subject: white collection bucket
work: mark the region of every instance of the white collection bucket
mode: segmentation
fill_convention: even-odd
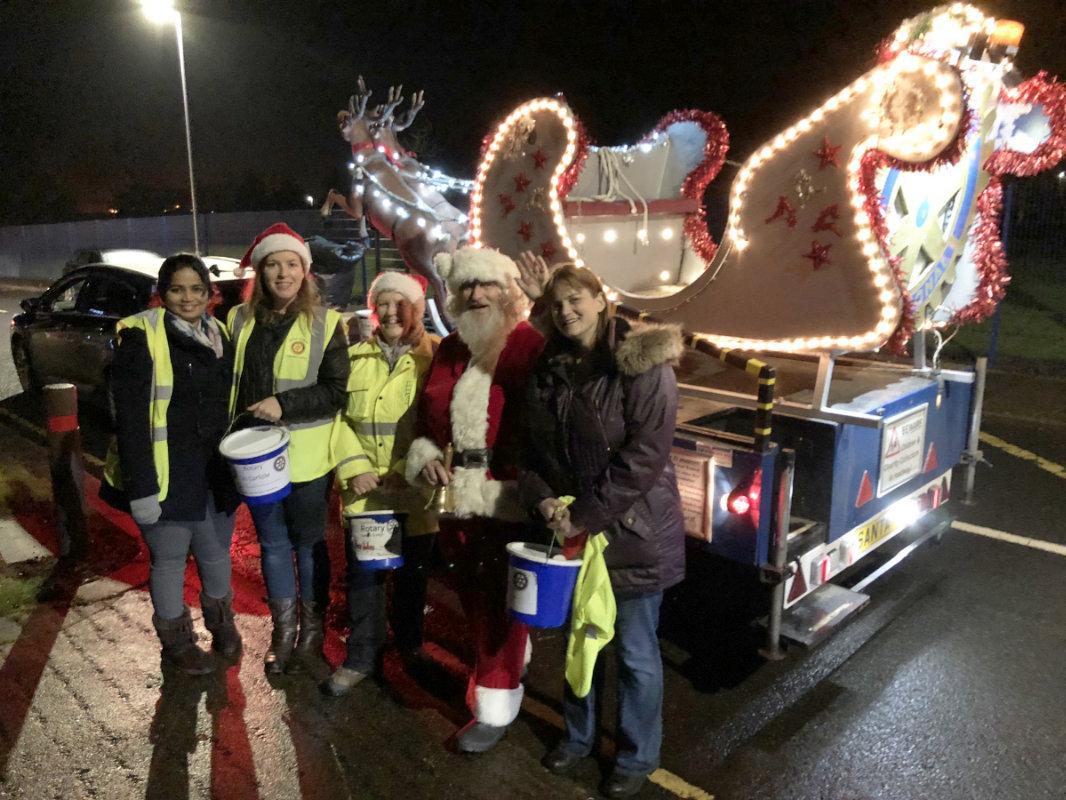
[[[394,569],[403,566],[402,542],[407,513],[390,510],[345,513],[345,518],[351,551],[355,556],[360,568],[370,570]]]
[[[511,542],[506,547],[509,557],[508,596],[508,609],[513,617],[534,627],[543,628],[555,628],[563,625],[569,614],[575,585],[582,560],[568,560],[559,552],[549,556],[547,546],[535,543]]]
[[[282,500],[291,493],[290,465],[288,456],[289,432],[283,427],[262,425],[239,430],[224,437],[219,446],[219,451],[229,464],[238,490],[248,505],[264,505]]]

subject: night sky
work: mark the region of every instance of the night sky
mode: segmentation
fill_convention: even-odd
[[[365,2],[291,3],[192,0],[177,3],[183,14],[196,178],[206,198],[235,186],[288,184],[319,199],[340,176],[349,154],[333,123],[362,73],[374,94],[371,104],[383,99],[391,82],[426,91],[426,105],[413,129],[425,161],[464,178],[473,176],[480,140],[495,121],[528,97],[563,92],[597,144],[635,142],[669,110],[693,106],[721,114],[732,136],[731,158],[738,159],[873,65],[875,48],[904,18],[936,4],[917,0],[863,0],[770,2],[558,3]],[[181,98],[173,28],[155,28],[132,2],[20,2],[0,3],[0,180],[0,223],[47,220],[78,213],[102,213],[135,187],[154,187],[185,203],[187,190]],[[1040,69],[1066,76],[1066,22],[1059,1],[1003,0],[978,4],[985,13],[1021,20],[1027,27],[1017,62],[1026,76]]]

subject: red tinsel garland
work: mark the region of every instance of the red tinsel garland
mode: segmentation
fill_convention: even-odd
[[[914,308],[898,258],[888,256],[888,231],[876,183],[878,171],[885,168],[906,171],[932,171],[940,167],[957,163],[965,152],[967,137],[974,120],[974,115],[970,107],[968,94],[964,90],[963,99],[964,114],[953,139],[940,153],[928,161],[917,163],[905,162],[873,148],[862,155],[860,168],[859,185],[864,198],[864,208],[882,252],[890,264],[902,302],[902,308],[899,322],[885,345],[889,352],[899,355],[907,354],[907,344],[914,332]]]
[[[697,254],[708,264],[712,261],[719,246],[708,230],[704,197],[705,189],[718,174],[725,160],[729,146],[729,136],[727,128],[719,116],[713,113],[696,109],[673,110],[662,118],[652,133],[663,133],[670,125],[687,121],[696,123],[702,128],[706,136],[703,159],[686,177],[681,186],[682,195],[697,202],[697,211],[687,215],[683,227]]]
[[[983,167],[992,177],[977,199],[978,220],[970,234],[974,241],[973,258],[980,277],[973,300],[952,318],[954,323],[979,322],[992,315],[1003,298],[1010,279],[1006,254],[1001,239],[1001,221],[1004,191],[1001,176],[1008,175],[1023,177],[1032,176],[1054,167],[1066,157],[1066,85],[1048,78],[1046,72],[1041,72],[1012,89],[1001,92],[1001,101],[1009,104],[1020,103],[1040,105],[1049,122],[1050,134],[1032,153],[1023,153],[1004,147],[993,152]]]
[[[557,186],[558,195],[561,200],[566,197],[578,180],[588,155],[591,142],[583,124],[571,108],[571,113],[574,121],[577,135],[576,151],[571,162],[559,179]],[[565,98],[559,96],[559,100],[565,104]]]

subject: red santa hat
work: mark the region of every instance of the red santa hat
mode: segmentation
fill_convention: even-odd
[[[463,284],[473,281],[488,283],[497,283],[506,288],[519,277],[519,272],[514,260],[494,249],[468,246],[458,249],[454,254],[440,253],[434,259],[434,263],[440,275],[445,281],[450,292],[457,293]]]
[[[382,292],[398,292],[414,306],[425,302],[426,280],[420,276],[394,270],[380,273],[373,281],[368,289],[367,302],[368,306],[372,308],[376,305],[376,296]]]
[[[303,238],[286,224],[281,221],[270,226],[260,233],[256,237],[241,260],[239,268],[243,269],[257,269],[260,263],[272,253],[283,251],[289,251],[297,253],[300,257],[306,271],[310,269],[312,261],[310,250]]]

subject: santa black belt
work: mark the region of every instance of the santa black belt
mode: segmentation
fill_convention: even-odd
[[[492,448],[482,448],[478,449],[470,449],[453,453],[453,467],[468,468],[488,468],[492,455]]]

